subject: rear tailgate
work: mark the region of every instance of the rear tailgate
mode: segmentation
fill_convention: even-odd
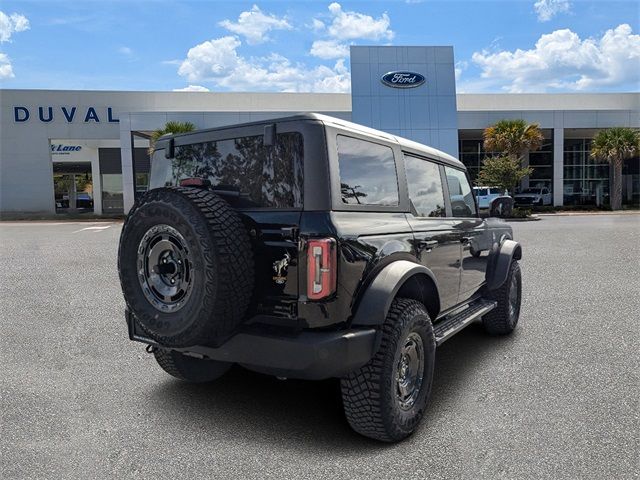
[[[266,210],[264,211],[244,211],[240,212],[250,234],[255,257],[256,281],[254,310],[253,315],[266,315],[292,319],[297,316],[298,284],[298,236],[301,211],[290,211]]]

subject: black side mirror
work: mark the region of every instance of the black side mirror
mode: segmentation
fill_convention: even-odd
[[[511,217],[512,215],[514,204],[514,199],[509,196],[501,196],[496,198],[491,202],[490,206],[489,217]]]

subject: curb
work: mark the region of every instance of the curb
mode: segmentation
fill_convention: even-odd
[[[584,216],[613,215],[640,215],[640,211],[619,211],[589,212],[567,212],[545,213],[539,213],[536,215],[543,216],[547,216],[551,217],[556,216]]]

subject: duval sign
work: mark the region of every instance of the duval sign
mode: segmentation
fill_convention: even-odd
[[[381,81],[386,85],[395,88],[412,88],[417,87],[425,83],[425,77],[419,73],[407,71],[393,71],[387,73],[381,77]]]
[[[43,123],[48,123],[53,122],[56,118],[69,124],[79,120],[85,123],[118,123],[120,119],[114,118],[113,107],[97,108],[92,106],[81,108],[74,106],[40,106],[36,107],[18,106],[14,106],[14,121],[17,123],[24,123],[33,118],[38,120]]]

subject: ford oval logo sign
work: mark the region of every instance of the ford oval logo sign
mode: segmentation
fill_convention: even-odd
[[[382,76],[381,80],[385,85],[396,88],[412,88],[417,87],[425,83],[425,77],[418,73],[406,71],[391,71]]]

